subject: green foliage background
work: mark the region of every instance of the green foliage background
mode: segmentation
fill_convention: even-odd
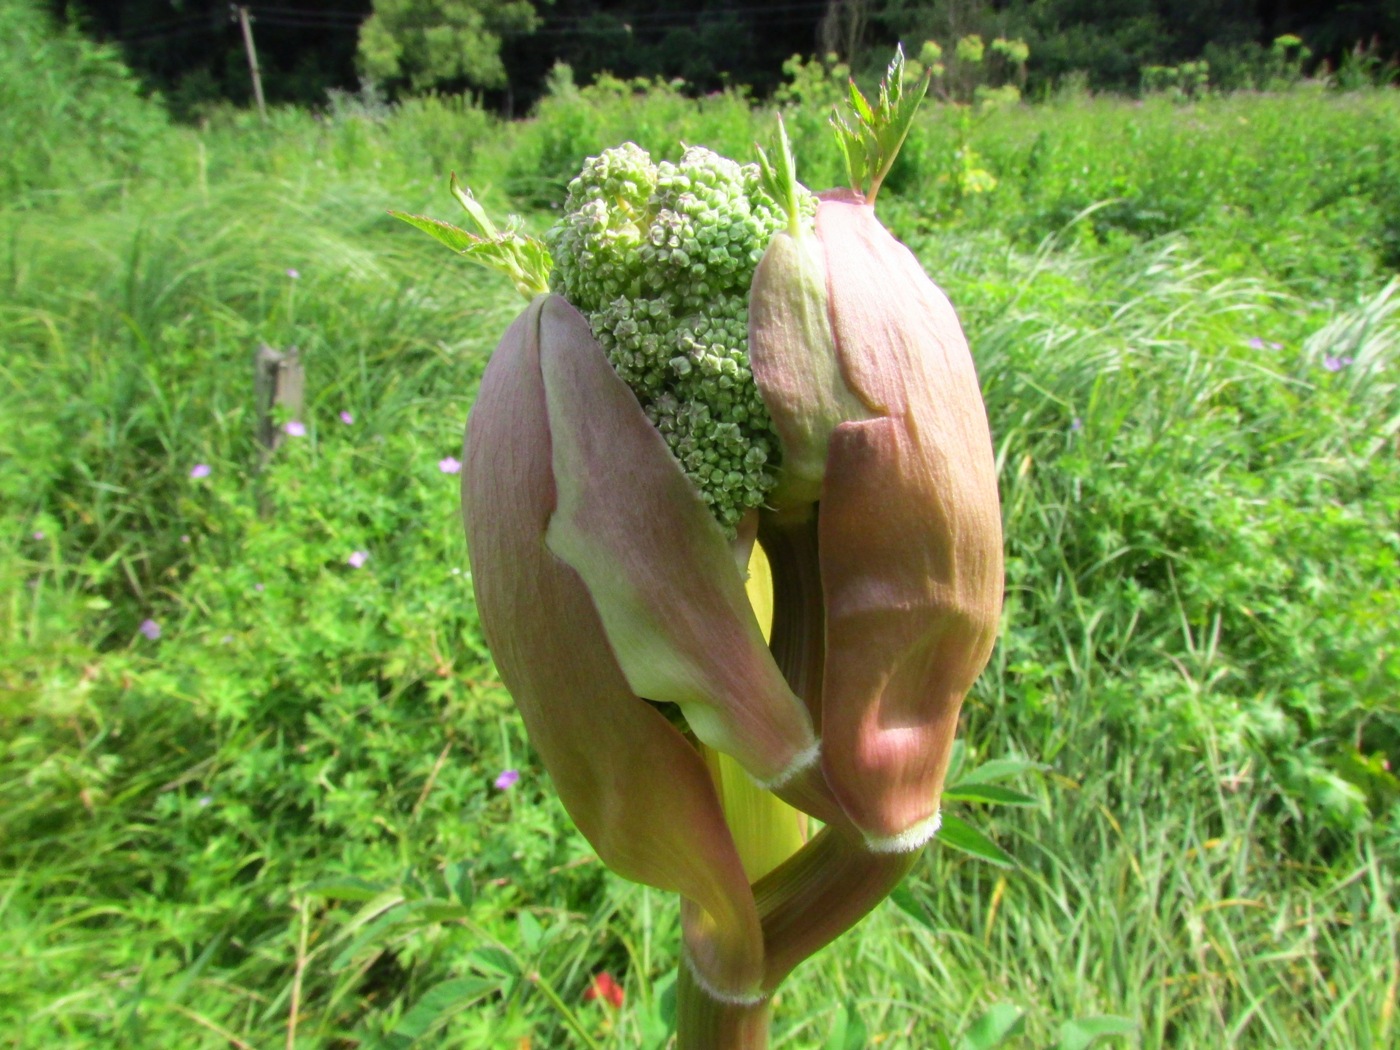
[[[677,931],[674,903],[606,874],[568,823],[529,751],[480,639],[450,472],[478,375],[519,301],[507,282],[473,271],[385,213],[391,207],[449,217],[448,171],[537,231],[583,156],[627,137],[672,158],[684,139],[744,158],[773,122],[735,92],[692,101],[664,85],[614,81],[579,89],[560,77],[532,121],[504,125],[461,98],[424,97],[390,108],[347,96],[327,115],[217,113],[203,131],[171,126],[110,54],[7,4],[0,30],[27,45],[0,51],[0,189],[0,988],[0,1042],[17,1047],[665,1046]],[[966,707],[964,764],[1011,756],[1041,767],[1015,784],[1037,800],[1028,810],[954,806],[1016,858],[1008,871],[935,847],[896,899],[794,976],[778,1000],[775,1047],[981,1045],[1020,1024],[1009,1045],[1053,1046],[1075,1019],[1127,1017],[1136,1046],[1385,1047],[1396,1038],[1400,595],[1396,246],[1400,241],[1400,105],[1392,92],[1292,93],[1140,102],[1066,94],[1037,107],[929,108],[881,197],[882,214],[959,306],[977,357],[997,441],[1008,542],[1008,613],[994,663]],[[260,343],[300,347],[308,368],[307,428],[261,470],[252,403],[252,353]],[[806,182],[834,183],[839,158],[810,106],[787,114]],[[602,970],[627,988],[620,1012],[583,997]],[[813,74],[789,97],[809,104],[832,86]],[[509,791],[492,783],[508,767],[523,774]]]
[[[465,83],[477,88],[497,88],[507,83],[507,73],[501,57],[502,36],[528,34],[540,23],[536,12],[529,0],[511,0],[505,3],[476,0],[375,0],[373,12],[358,32],[358,64],[363,73],[381,83],[405,83],[416,92],[446,84]]]

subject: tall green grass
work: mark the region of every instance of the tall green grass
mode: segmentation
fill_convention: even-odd
[[[504,283],[464,267],[384,211],[443,211],[449,170],[534,227],[577,159],[624,136],[669,154],[686,140],[741,156],[771,122],[736,93],[693,101],[663,87],[558,88],[531,122],[504,126],[463,100],[425,99],[390,112],[345,101],[325,115],[279,110],[266,130],[245,114],[215,113],[204,129],[173,128],[116,70],[105,82],[140,145],[84,137],[92,113],[70,104],[35,113],[0,106],[16,150],[0,219],[0,1041],[17,1047],[252,1046],[664,1047],[677,941],[675,902],[607,875],[571,828],[531,754],[479,636],[449,459],[489,350],[520,304]],[[1023,1046],[1052,1046],[1066,1021],[1105,1014],[1131,1019],[1141,1047],[1382,1047],[1396,1040],[1398,803],[1400,575],[1396,292],[1384,237],[1400,102],[1382,93],[1238,97],[1179,107],[1090,98],[975,117],[932,109],[881,209],[959,306],[977,357],[996,437],[1008,544],[1008,611],[999,650],[966,709],[968,760],[1016,754],[1045,767],[1023,783],[1035,808],[964,812],[1016,857],[1005,871],[935,848],[896,900],[796,974],[779,995],[775,1047],[868,1046],[922,1050],[957,1038],[998,1002],[1024,1010]],[[288,437],[265,469],[254,436],[252,357],[259,344],[300,347],[309,371],[305,437]],[[34,43],[26,54],[56,99],[85,47],[11,4],[0,11]],[[838,177],[817,122],[789,114],[812,183]],[[951,156],[966,147],[999,181],[989,193],[964,193]],[[627,1004],[615,1013],[583,995],[604,969],[626,984]],[[507,767],[524,773],[512,790],[492,786]]]

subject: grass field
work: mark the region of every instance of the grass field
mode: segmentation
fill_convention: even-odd
[[[673,157],[683,139],[746,158],[773,118],[735,94],[690,101],[663,86],[558,87],[533,120],[505,126],[460,99],[425,98],[388,110],[347,97],[326,113],[219,114],[203,129],[173,126],[106,54],[42,26],[25,4],[0,4],[0,190],[0,989],[0,1045],[18,1047],[665,1047],[678,932],[675,902],[602,870],[553,797],[491,666],[475,615],[451,464],[485,359],[521,302],[505,280],[469,268],[385,213],[389,207],[450,217],[449,171],[541,231],[562,183],[587,153],[628,138]],[[1208,98],[1192,104],[1074,96],[978,114],[931,106],[893,176],[881,212],[959,307],[978,362],[998,450],[1009,562],[1003,637],[963,719],[966,760],[1021,757],[1040,770],[1017,781],[1034,808],[961,811],[1016,859],[1004,870],[935,845],[896,898],[794,975],[777,1000],[774,1047],[926,1049],[1022,1011],[1015,1047],[1072,1046],[1077,1018],[1126,1017],[1134,1031],[1109,1042],[1142,1047],[1387,1048],[1400,1039],[1400,781],[1400,125],[1400,94],[1303,90]],[[299,347],[307,366],[306,428],[259,470],[251,359],[261,344]],[[788,114],[808,184],[834,180],[835,156],[813,108]],[[606,970],[626,987],[621,1010],[584,998],[592,976]]]

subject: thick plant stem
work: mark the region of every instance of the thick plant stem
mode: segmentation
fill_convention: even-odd
[[[683,963],[680,968],[677,984],[677,1050],[768,1050],[771,1013],[771,999],[749,1004],[722,1002],[713,998],[697,983],[689,966]]]
[[[914,865],[922,851],[899,853],[871,853],[853,827],[828,826],[787,862],[754,885],[763,929],[765,961],[763,987],[771,993],[793,968],[858,923],[893,890]]]

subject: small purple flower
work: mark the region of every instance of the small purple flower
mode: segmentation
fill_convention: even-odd
[[[509,789],[515,785],[520,778],[520,774],[518,770],[512,769],[508,769],[500,773],[494,782],[494,786],[499,790],[504,791]]]
[[[1268,348],[1272,350],[1279,350],[1283,349],[1283,343],[1271,341],[1267,343]]]
[[[190,543],[190,536],[187,534],[182,534],[179,541],[183,544],[187,544]]]
[[[354,422],[354,416],[348,410],[344,410],[339,413],[339,418],[342,423],[346,425],[352,425]]]
[[[438,463],[438,469],[445,474],[456,474],[460,473],[462,467],[462,463],[454,457],[450,456],[442,459]]]
[[[253,585],[253,590],[260,593],[264,591],[264,585],[262,582],[258,582]]]
[[[162,629],[156,621],[148,618],[142,621],[138,629],[146,638],[153,641],[159,639],[162,634]]]
[[[213,801],[212,796],[205,794],[198,798],[197,803],[200,808],[204,808],[210,805]]]
[[[301,421],[293,420],[284,424],[283,429],[286,434],[293,437],[304,437],[307,433],[305,425]]]
[[[1339,372],[1354,362],[1352,356],[1343,356],[1339,357],[1328,355],[1324,357],[1323,366],[1327,371],[1334,373]]]
[[[364,566],[367,561],[369,556],[366,551],[356,550],[349,555],[346,562],[353,568],[358,569]]]
[[[1266,342],[1261,337],[1255,336],[1248,341],[1248,346],[1253,349],[1258,350],[1263,350],[1266,346]]]
[[[1081,417],[1076,416],[1071,419],[1071,429],[1074,431],[1078,431],[1082,430],[1083,425]]]
[[[208,477],[212,472],[210,465],[203,463],[198,463],[191,468],[189,474],[190,478],[195,479],[200,479]]]
[[[35,530],[32,534],[32,538],[37,541],[41,541],[45,539],[45,533],[41,530]]]
[[[300,275],[299,271],[294,268],[289,268],[285,271],[287,277],[293,280],[299,279],[301,275]]]

